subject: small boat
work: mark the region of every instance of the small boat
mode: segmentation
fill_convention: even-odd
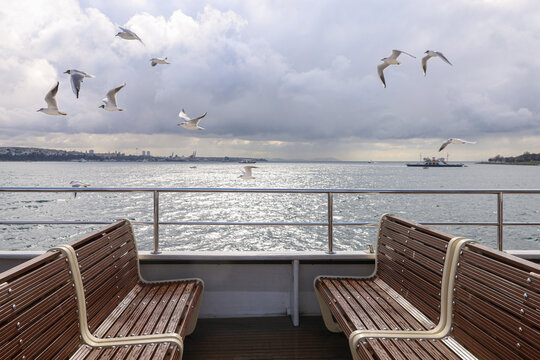
[[[421,167],[425,168],[434,167],[462,167],[465,165],[462,163],[451,163],[447,162],[444,158],[436,158],[434,157],[430,158],[426,157],[425,159],[424,157],[424,162],[410,163],[405,164],[409,167]]]

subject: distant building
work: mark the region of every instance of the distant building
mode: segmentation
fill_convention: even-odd
[[[94,155],[94,151],[92,148],[90,151],[89,149],[89,154],[92,155]]]

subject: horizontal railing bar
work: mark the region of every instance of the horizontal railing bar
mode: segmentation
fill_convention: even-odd
[[[328,226],[328,223],[322,222],[313,223],[293,222],[208,222],[168,222],[162,221],[158,225],[181,225],[192,226],[197,225],[202,226],[206,225],[219,226]],[[30,220],[20,221],[0,220],[0,225],[95,225],[111,224],[114,221],[50,221],[52,220],[34,221]],[[497,222],[417,222],[423,225],[435,225],[458,226],[462,225],[469,226],[498,226]],[[368,222],[359,222],[337,223],[333,222],[333,226],[378,226],[378,223]],[[540,223],[513,222],[503,223],[504,226],[540,226]],[[153,225],[153,221],[129,221],[134,225]]]
[[[509,194],[540,194],[540,189],[484,189],[480,190],[466,189],[455,190],[453,189],[420,189],[416,190],[410,189],[398,189],[394,190],[382,189],[285,189],[237,188],[71,188],[59,187],[53,188],[45,187],[41,188],[29,187],[0,187],[0,192],[156,192],[178,192],[199,193],[203,192],[212,193],[287,193],[316,194],[326,194],[330,193],[337,194],[432,194],[496,194],[500,193]]]

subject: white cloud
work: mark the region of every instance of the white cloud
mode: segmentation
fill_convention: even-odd
[[[28,138],[28,145],[48,146],[31,142],[40,140],[40,134],[97,140],[99,136],[119,142],[110,148],[129,147],[126,137],[154,139],[156,148],[163,136],[213,152],[220,141],[232,151],[258,151],[268,157],[280,157],[323,156],[330,150],[342,158],[360,156],[358,143],[385,143],[379,153],[360,146],[367,155],[397,152],[390,140],[397,139],[410,146],[409,154],[416,153],[415,142],[454,136],[463,137],[504,136],[520,138],[525,135],[540,136],[540,105],[536,99],[540,90],[534,78],[540,69],[540,60],[535,54],[540,35],[539,10],[533,1],[506,2],[502,1],[448,2],[425,1],[374,3],[315,1],[285,2],[215,0],[202,3],[179,0],[164,4],[146,1],[118,2],[62,0],[52,3],[24,0],[5,4],[0,11],[0,75],[4,84],[0,89],[0,139],[3,143]],[[386,69],[387,89],[382,88],[375,69],[381,58],[389,55],[393,47],[417,54],[417,59],[403,58],[403,64]],[[58,100],[60,108],[70,114],[66,117],[51,117],[34,111],[44,105],[43,97],[56,81],[60,81]],[[191,114],[208,113],[203,125],[207,130],[195,133],[184,131],[176,125],[181,107]],[[118,95],[119,105],[127,110],[122,113],[107,113],[98,108],[107,90],[123,82],[128,84]],[[79,100],[71,92],[68,76],[62,73],[70,67],[93,73],[97,78],[84,80]],[[454,65],[450,66],[437,59],[430,60],[427,77],[421,76],[420,59],[426,48],[443,51]],[[115,37],[118,25],[130,28],[142,38],[145,45]],[[150,68],[149,58],[166,55],[172,64]]]

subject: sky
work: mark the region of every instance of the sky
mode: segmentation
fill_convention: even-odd
[[[540,153],[540,33],[540,8],[536,0],[365,0],[256,0],[181,0],[159,1],[60,0],[50,1],[19,0],[4,2],[0,8],[0,146],[24,146],[102,152],[120,151],[130,154],[151,151],[152,155],[190,154],[195,150],[199,156],[230,156],[286,159],[364,161],[418,160],[420,156],[448,156],[451,162],[485,160],[496,155],[515,156],[526,151]],[[405,51],[417,57],[400,56],[401,65],[385,69],[387,88],[383,88],[375,69],[394,49]],[[35,110],[46,106],[44,96],[59,80],[58,107],[68,116],[50,116]],[[108,90],[125,82],[126,86],[117,95],[118,104],[125,112],[109,112],[99,108]],[[66,69],[78,69],[96,76],[83,82],[78,100],[72,91]],[[182,108],[191,117],[209,113],[200,123],[204,131],[189,131],[177,125]],[[422,74],[421,59],[427,49],[440,51],[451,61],[452,67],[435,57],[428,61],[427,77]],[[145,44],[116,37],[120,25],[136,32]],[[439,145],[450,136],[478,143],[451,146],[439,153]],[[150,67],[150,58],[167,57],[171,64]]]

